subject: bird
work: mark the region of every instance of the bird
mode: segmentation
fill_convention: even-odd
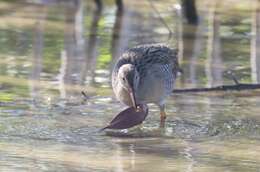
[[[179,65],[177,55],[179,50],[170,48],[168,45],[164,44],[156,43],[158,44],[144,44],[136,46],[125,51],[119,58],[115,64],[112,73],[112,85],[113,91],[117,99],[122,103],[130,107],[134,107],[138,112],[139,104],[144,104],[153,103],[159,106],[160,112],[160,126],[164,126],[165,121],[166,117],[165,108],[165,101],[167,97],[172,93],[177,75],[182,71]]]

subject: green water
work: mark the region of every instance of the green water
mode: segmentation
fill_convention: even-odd
[[[101,11],[96,10],[93,1],[79,0],[69,2],[61,1],[45,4],[34,1],[0,1],[0,143],[0,171],[112,171],[119,172],[138,171],[170,172],[175,171],[198,172],[228,171],[245,172],[260,171],[260,91],[250,91],[209,93],[191,94],[193,93],[171,95],[167,101],[167,121],[164,129],[159,129],[159,114],[157,106],[149,105],[150,113],[142,127],[120,132],[97,132],[125,107],[114,98],[110,85],[110,74],[116,59],[124,50],[137,44],[159,42],[166,42],[180,51],[180,63],[185,73],[176,82],[176,88],[187,88],[210,87],[225,84],[234,84],[231,78],[225,73],[230,69],[241,83],[258,83],[260,79],[260,61],[255,57],[254,42],[258,35],[254,23],[257,18],[257,1],[240,2],[233,0],[210,2],[201,0],[197,1],[198,12],[201,17],[199,26],[185,25],[184,18],[180,14],[178,2],[169,0],[153,3],[162,18],[174,35],[170,37],[166,28],[148,1],[125,1],[124,11],[120,13],[112,1],[106,1]],[[80,92],[84,90],[90,99],[84,100]]]

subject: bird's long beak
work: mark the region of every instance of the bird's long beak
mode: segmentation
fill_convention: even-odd
[[[130,89],[129,92],[133,106],[137,111],[137,106],[136,102],[135,91],[134,89]]]

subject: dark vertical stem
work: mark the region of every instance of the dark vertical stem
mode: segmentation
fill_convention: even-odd
[[[97,8],[99,10],[101,10],[103,6],[102,0],[94,0]]]
[[[97,38],[98,24],[101,17],[102,11],[102,9],[98,8],[94,11],[93,16],[90,31],[89,39],[87,45],[89,46],[86,48],[87,60],[87,65],[86,67],[88,71],[90,71],[91,79],[92,81],[90,82],[94,83],[95,69],[96,65],[97,53],[97,44],[98,40]]]
[[[182,6],[184,15],[186,18],[188,23],[190,24],[194,24],[194,25],[198,24],[198,16],[196,7],[196,3],[195,0],[182,0]]]
[[[123,1],[121,0],[115,0],[117,7],[118,10],[121,11],[123,10]]]
[[[115,58],[116,60],[119,55],[119,51],[120,43],[119,43],[121,32],[122,26],[123,10],[119,8],[118,7],[116,14],[115,22],[113,28],[113,32],[112,37],[111,48],[112,60],[113,62]]]

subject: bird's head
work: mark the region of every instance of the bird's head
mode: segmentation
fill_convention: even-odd
[[[136,109],[137,109],[136,96],[136,90],[139,84],[139,80],[140,78],[139,74],[134,65],[130,64],[123,64],[119,69],[118,73],[119,81],[123,87],[129,94],[131,98],[132,104],[135,108]]]

